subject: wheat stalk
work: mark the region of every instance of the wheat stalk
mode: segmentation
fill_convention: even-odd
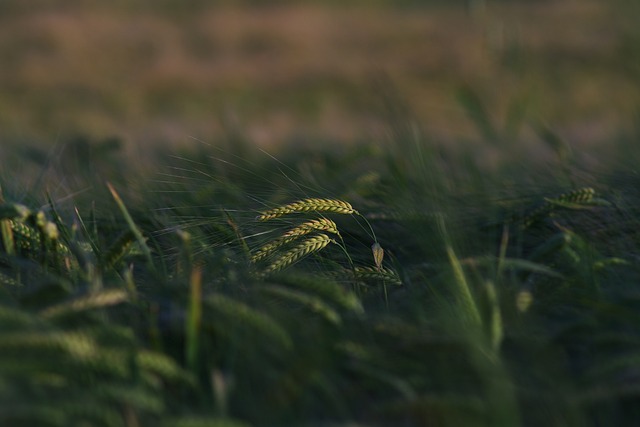
[[[311,211],[322,212],[327,212],[343,214],[358,214],[358,212],[347,202],[335,199],[330,199],[311,198],[301,200],[266,211],[257,216],[257,220],[261,221],[265,221],[283,216],[292,213],[307,212]]]
[[[300,225],[288,231],[278,238],[264,245],[251,257],[251,261],[255,263],[265,258],[274,252],[279,248],[298,239],[303,236],[315,231],[326,231],[338,235],[340,235],[335,222],[327,218],[322,218],[315,220],[311,220]]]
[[[310,237],[294,248],[285,253],[268,266],[264,273],[267,274],[273,273],[281,270],[294,263],[303,257],[310,254],[321,250],[334,240],[322,233],[315,236]]]

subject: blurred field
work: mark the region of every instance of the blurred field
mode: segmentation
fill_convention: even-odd
[[[0,426],[184,427],[207,426],[603,427],[640,425],[640,144],[640,37],[638,0],[298,1],[110,0],[0,0]]]
[[[209,139],[237,130],[255,143],[270,144],[297,138],[346,140],[378,138],[389,118],[388,102],[406,107],[427,132],[447,142],[473,132],[456,95],[461,86],[471,86],[500,125],[514,116],[544,121],[578,141],[599,140],[631,125],[639,102],[640,32],[636,27],[638,7],[631,2],[584,0],[543,1],[371,2],[237,2],[117,1],[107,2],[72,0],[61,2],[4,0],[0,5],[0,138],[38,138],[51,142],[75,133],[99,137],[118,136],[128,141],[180,143],[190,136]]]

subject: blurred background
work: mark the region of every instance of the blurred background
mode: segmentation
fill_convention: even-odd
[[[423,0],[297,1],[275,0],[216,1],[184,0],[1,0],[0,5],[0,141],[40,141],[48,145],[78,135],[96,139],[117,138],[128,145],[179,144],[197,138],[210,141],[238,132],[251,143],[271,146],[292,141],[354,141],[380,139],[393,116],[411,117],[438,141],[454,141],[477,132],[469,116],[469,103],[481,102],[493,122],[509,127],[531,120],[547,124],[568,138],[586,143],[604,140],[636,124],[640,102],[640,2],[632,0]]]

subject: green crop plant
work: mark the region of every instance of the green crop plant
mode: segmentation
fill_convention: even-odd
[[[474,93],[461,94],[485,142],[499,139],[489,147],[510,150],[507,157],[481,163],[476,142],[453,149],[436,146],[411,123],[396,122],[394,138],[378,148],[341,146],[340,150],[282,151],[276,157],[242,147],[231,154],[214,145],[161,158],[158,174],[136,179],[140,171],[118,162],[117,170],[131,178],[91,181],[91,174],[74,174],[76,188],[24,190],[0,174],[5,196],[0,205],[0,426],[296,426],[300,425],[509,426],[568,426],[634,425],[640,422],[636,409],[640,399],[634,379],[640,365],[637,286],[640,281],[640,188],[634,170],[577,168],[573,158],[551,168],[507,145],[517,135],[499,125]]]

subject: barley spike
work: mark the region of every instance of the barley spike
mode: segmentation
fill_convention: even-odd
[[[325,234],[318,234],[318,235],[310,237],[294,248],[285,253],[276,260],[265,270],[265,274],[273,273],[281,270],[294,263],[303,257],[310,254],[321,250],[333,241]]]
[[[331,199],[310,198],[301,200],[285,205],[263,212],[256,219],[260,221],[265,221],[283,216],[292,213],[307,212],[311,211],[322,212],[327,212],[343,214],[358,214],[358,212],[347,202],[341,200]]]
[[[311,220],[300,225],[290,230],[278,238],[264,245],[251,257],[251,261],[255,263],[265,258],[274,252],[279,248],[298,239],[303,236],[315,231],[324,231],[339,235],[336,223],[328,218],[321,218],[316,220]]]
[[[356,267],[353,271],[354,279],[361,280],[383,280],[391,283],[395,285],[402,285],[402,281],[396,272],[390,269],[386,268],[362,267]]]

